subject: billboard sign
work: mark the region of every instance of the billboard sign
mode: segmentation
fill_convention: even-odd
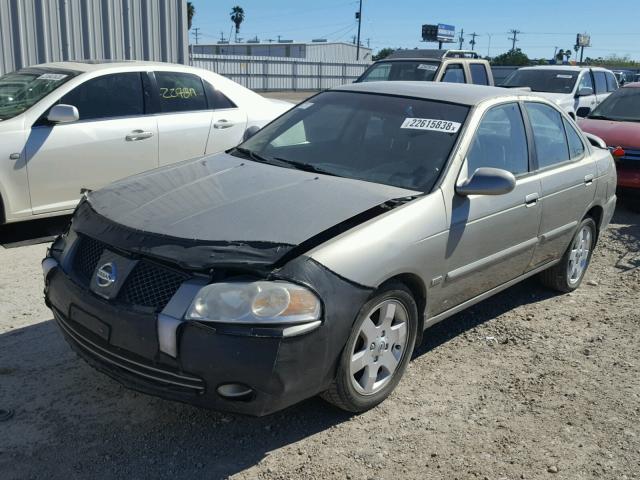
[[[455,41],[455,27],[451,25],[441,24],[433,25],[427,24],[422,26],[422,37],[423,41],[428,42],[440,42],[447,43]]]
[[[583,34],[577,34],[577,36],[576,45],[580,47],[589,47],[590,45],[590,35],[585,33]]]
[[[455,42],[455,27],[451,25],[442,24],[438,24],[437,36],[437,40],[441,42]]]

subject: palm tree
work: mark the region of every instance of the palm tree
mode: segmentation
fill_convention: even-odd
[[[195,14],[195,8],[192,3],[193,2],[187,2],[187,11],[188,25],[188,29],[190,30],[192,26],[192,20]]]
[[[235,24],[235,36],[237,42],[237,39],[241,23],[242,23],[245,17],[243,8],[239,6],[234,6],[230,14],[231,21]]]

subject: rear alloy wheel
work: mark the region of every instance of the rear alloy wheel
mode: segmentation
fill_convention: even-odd
[[[391,283],[378,291],[375,297],[363,306],[341,357],[336,379],[329,390],[323,394],[323,398],[342,409],[353,412],[363,412],[375,406],[384,400],[396,386],[402,376],[413,351],[417,330],[417,307],[411,293],[403,284]]]
[[[567,250],[559,263],[540,274],[541,281],[545,285],[561,292],[569,292],[578,288],[582,281],[589,265],[596,238],[596,225],[594,221],[591,217],[587,217],[580,224]]]

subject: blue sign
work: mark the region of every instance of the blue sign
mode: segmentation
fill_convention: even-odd
[[[455,42],[455,27],[451,25],[442,24],[438,24],[437,37],[438,41],[443,42]]]

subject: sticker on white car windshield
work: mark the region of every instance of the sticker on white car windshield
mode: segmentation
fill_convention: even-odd
[[[43,74],[36,78],[39,80],[43,80],[58,81],[62,80],[68,76],[66,74],[46,73],[47,74]]]
[[[559,74],[555,76],[558,78],[566,79],[570,79],[574,77],[571,75],[563,74]]]
[[[306,102],[304,103],[299,105],[297,108],[304,109],[306,109],[312,106],[313,106],[314,103],[312,102]]]
[[[400,128],[405,129],[413,129],[435,131],[450,133],[457,133],[461,126],[461,123],[444,120],[436,119],[412,118],[406,118],[403,122]]]
[[[438,70],[436,65],[426,64],[419,64],[417,67],[417,69],[432,71]]]

